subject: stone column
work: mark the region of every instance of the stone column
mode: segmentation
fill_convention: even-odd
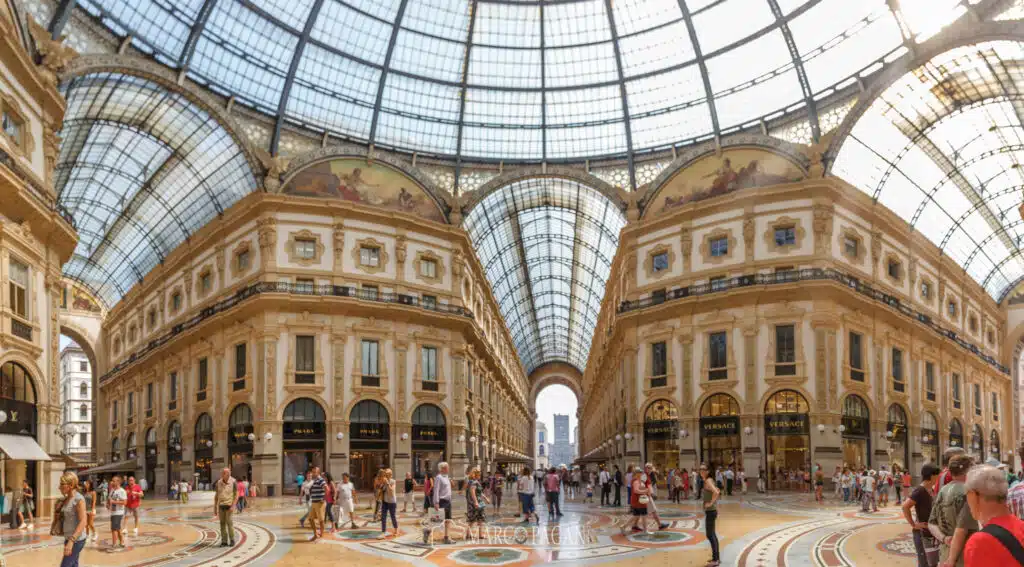
[[[282,464],[279,455],[283,454],[282,427],[280,422],[265,422],[255,424],[256,439],[254,443],[252,467],[253,473],[253,480],[261,489],[261,494],[281,496],[282,485]],[[269,431],[273,436],[270,442],[265,441],[265,435]]]

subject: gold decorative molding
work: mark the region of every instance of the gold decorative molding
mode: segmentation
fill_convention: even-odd
[[[766,247],[769,252],[785,255],[792,253],[802,247],[806,232],[799,219],[795,219],[787,216],[782,216],[773,221],[769,222],[763,236]],[[793,227],[795,235],[794,245],[779,245],[775,237],[776,230]]]
[[[866,255],[864,236],[860,232],[853,228],[848,226],[843,226],[840,230],[840,254],[852,263],[857,265],[864,266]],[[857,242],[856,253],[852,254],[847,250],[846,241],[848,238]]]
[[[310,266],[320,263],[325,249],[325,247],[321,240],[320,235],[307,229],[305,229],[295,232],[290,232],[285,247],[289,262],[302,266]],[[301,240],[310,241],[314,242],[314,253],[312,258],[305,258],[298,255],[295,249],[297,242]]]
[[[389,260],[389,256],[386,250],[385,244],[371,237],[367,237],[356,241],[352,251],[352,256],[354,260],[354,264],[357,269],[369,274],[376,274],[386,271],[386,266]],[[378,266],[368,266],[361,263],[361,250],[364,248],[378,248]]]
[[[196,294],[198,298],[203,298],[209,295],[213,292],[216,285],[213,276],[213,268],[211,264],[205,264],[196,275],[195,282]],[[202,284],[203,278],[209,276],[209,284],[208,288],[204,289]]]
[[[6,137],[19,155],[26,159],[30,159],[35,147],[35,140],[31,131],[31,124],[26,113],[22,109],[19,103],[13,96],[0,90],[0,112],[6,113],[13,119],[19,128],[19,136],[15,138],[5,132],[0,132],[0,134]]]
[[[703,262],[707,264],[717,265],[733,259],[737,242],[731,230],[721,228],[717,228],[706,233],[703,238],[702,244],[700,248]],[[712,256],[710,247],[712,241],[717,240],[725,237],[727,244],[727,249],[726,254],[719,256]]]
[[[416,278],[429,284],[442,284],[444,275],[446,268],[442,257],[429,250],[421,250],[417,252],[414,261],[414,270]],[[423,273],[423,261],[432,261],[435,265],[435,272],[434,276],[429,276]]]
[[[648,250],[643,266],[647,277],[650,281],[651,280],[660,278],[671,272],[675,261],[675,254],[671,246],[664,244],[660,244]],[[654,258],[662,254],[667,254],[667,265],[665,269],[657,271],[654,270]]]
[[[896,286],[902,286],[906,280],[907,270],[903,259],[897,254],[891,251],[886,251],[883,256],[884,261],[885,281]],[[893,276],[890,272],[890,265],[896,264],[897,275]]]
[[[238,243],[232,250],[232,256],[230,274],[235,278],[239,278],[253,269],[253,254],[251,242],[247,239]],[[242,254],[247,254],[248,258],[248,266],[242,266],[240,262]]]

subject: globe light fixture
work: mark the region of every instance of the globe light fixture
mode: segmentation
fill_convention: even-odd
[[[825,425],[819,423],[817,426],[819,433],[824,433],[825,429]]]
[[[401,435],[401,440],[405,441],[406,440],[408,439],[408,433],[403,432]]]
[[[212,448],[213,444],[213,442],[212,440],[208,440],[206,441],[206,445],[208,448]]]
[[[617,433],[615,437],[616,441],[621,441],[622,439],[622,435]]]
[[[336,435],[336,439],[340,441],[344,439],[344,433],[339,431]]]
[[[744,429],[744,433],[747,435],[751,435],[753,431],[753,430],[750,426],[746,426]]]
[[[460,434],[457,439],[459,443],[463,443],[465,440],[465,436],[461,434]]]
[[[6,423],[7,419],[7,412],[3,410],[0,410],[0,424]]]
[[[632,439],[632,435],[630,432],[626,432],[624,436],[626,440],[630,440]]]
[[[839,428],[838,428],[840,432],[841,433],[845,432],[846,428],[845,425],[841,424],[840,424]]]
[[[254,433],[250,432],[247,436],[247,439],[251,442],[255,441],[255,437]]]
[[[264,436],[264,440],[265,442],[269,442],[273,439],[273,435],[271,432],[267,432]]]
[[[471,436],[470,438],[470,442],[472,443],[476,443],[477,439],[476,436]]]

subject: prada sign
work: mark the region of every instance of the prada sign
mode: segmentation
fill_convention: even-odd
[[[706,417],[700,419],[701,435],[708,437],[731,436],[739,434],[739,418],[736,416],[726,416],[722,417]]]
[[[446,443],[446,426],[414,425],[412,427],[412,441],[417,442]]]
[[[350,438],[356,440],[389,440],[389,423],[352,423],[350,426]]]
[[[325,437],[325,424],[322,422],[285,422],[283,425],[283,435],[285,439],[296,440],[308,439],[313,440],[323,440]]]
[[[668,420],[645,421],[644,428],[645,440],[674,439],[677,435],[678,421],[670,419]]]
[[[771,414],[765,416],[765,426],[767,435],[800,435],[809,434],[810,430],[809,414]]]

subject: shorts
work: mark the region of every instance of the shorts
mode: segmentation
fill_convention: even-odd
[[[111,529],[113,531],[120,531],[122,528],[122,521],[125,516],[118,514],[120,515],[113,515],[110,517]]]
[[[137,521],[138,521],[139,517],[138,511],[138,507],[130,508],[126,507],[126,515],[129,514]]]
[[[451,503],[450,499],[439,499],[437,508],[440,510],[444,510],[444,520],[451,520],[452,518]]]
[[[646,507],[639,508],[633,507],[635,508],[631,508],[632,514],[634,516],[643,517],[649,515]]]
[[[824,482],[822,481],[816,481],[815,485],[820,487],[824,485]]]

